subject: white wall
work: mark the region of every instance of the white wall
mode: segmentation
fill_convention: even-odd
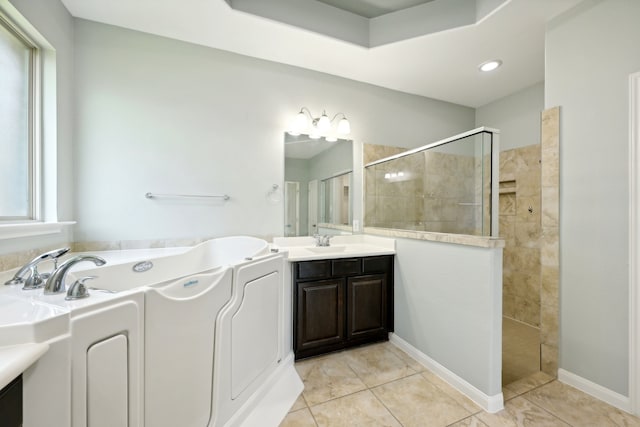
[[[476,109],[476,116],[475,120],[476,126],[485,126],[500,129],[500,150],[503,151],[540,143],[540,116],[544,106],[544,81],[485,105]]]
[[[420,351],[475,387],[488,396],[501,394],[502,292],[502,250],[417,240],[397,239],[396,244],[395,299],[394,303],[395,333]]]
[[[344,112],[352,123],[353,138],[363,142],[382,144],[392,140],[406,141],[406,145],[416,146],[467,130],[474,125],[474,109],[392,91],[340,78],[79,19],[76,23],[76,108],[77,240],[153,239],[240,234],[266,236],[283,234],[283,207],[268,204],[266,195],[273,183],[283,183],[283,132],[302,105],[314,112]],[[147,192],[228,194],[233,198],[226,203],[151,201],[143,197]]]
[[[560,257],[561,261],[560,306],[560,367],[618,393],[628,396],[628,261],[628,178],[628,136],[629,75],[640,70],[640,24],[640,0],[587,0],[575,9],[558,18],[547,28],[546,40],[545,105],[549,107],[560,105],[561,110],[560,167]]]

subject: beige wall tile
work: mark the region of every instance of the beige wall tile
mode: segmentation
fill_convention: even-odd
[[[545,266],[543,265],[541,269],[541,304],[558,308],[559,292],[559,268],[556,266]]]
[[[559,193],[557,188],[553,187],[542,187],[542,227],[558,227],[559,223]]]
[[[549,306],[543,305],[541,308],[541,343],[554,347],[558,347],[558,333],[559,329],[558,320],[559,314],[556,306]]]
[[[554,227],[544,227],[542,233],[541,256],[541,265],[548,266],[557,266],[559,262],[559,241],[558,228]]]
[[[558,351],[557,347],[546,344],[541,344],[541,370],[546,373],[552,376],[557,377],[558,365]]]

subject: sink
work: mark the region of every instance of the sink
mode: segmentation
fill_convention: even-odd
[[[310,247],[304,248],[307,250],[314,253],[320,253],[318,254],[329,253],[338,253],[343,252],[346,250],[346,246],[324,246],[322,247],[319,246],[315,247]]]

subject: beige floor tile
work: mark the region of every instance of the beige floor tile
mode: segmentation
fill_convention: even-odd
[[[309,406],[311,406],[366,389],[366,385],[362,382],[351,368],[346,363],[341,354],[332,355],[308,360],[296,363],[296,369],[304,384],[303,396]]]
[[[557,381],[545,385],[523,395],[523,397],[541,407],[570,424],[577,427],[590,426],[640,426],[640,419],[624,412],[586,394],[574,388]]]
[[[450,426],[447,427],[486,427],[488,426],[475,416],[470,417],[463,420],[450,425]]]
[[[421,372],[427,370],[424,366],[410,356],[401,349],[390,342],[386,343],[386,347],[395,354],[412,369],[417,372]]]
[[[400,357],[385,344],[378,344],[359,348],[343,353],[344,359],[349,366],[368,387],[372,387],[414,374],[417,372],[409,366],[407,362]]]
[[[548,383],[554,380],[553,377],[543,372],[537,372],[535,373],[505,386],[503,387],[516,395],[519,395],[530,391],[538,387]]]
[[[304,399],[303,394],[300,394],[300,395],[294,403],[289,412],[293,412],[298,410],[300,409],[307,408],[307,405]]]
[[[482,410],[482,409],[470,399],[461,393],[434,373],[427,370],[421,373],[421,375],[453,399],[464,408],[471,413],[476,413]]]
[[[311,407],[310,409],[315,419],[320,427],[364,426],[397,427],[402,426],[369,390],[360,392]]]
[[[503,387],[502,391],[503,393],[503,399],[505,402],[518,396],[518,394],[508,389]]]
[[[372,389],[374,393],[400,422],[406,427],[421,427],[428,426],[432,427],[447,426],[470,416],[471,412],[465,409],[440,389],[421,375],[414,375],[409,377],[397,380]]]
[[[291,412],[287,415],[280,425],[280,427],[318,427],[309,409],[305,408],[297,411]]]
[[[569,425],[541,408],[533,404],[522,397],[517,397],[505,403],[505,409],[495,414],[491,414],[484,412],[475,415],[489,427],[569,427]]]

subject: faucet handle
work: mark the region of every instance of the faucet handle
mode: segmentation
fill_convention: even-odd
[[[49,276],[49,273],[40,274],[37,270],[37,265],[35,264],[30,267],[30,276],[25,280],[22,290],[31,290],[40,288],[44,286],[46,280]]]
[[[75,300],[85,298],[90,296],[88,289],[85,282],[94,279],[98,276],[85,276],[75,281],[69,288],[65,300]]]
[[[47,252],[39,256],[38,258],[42,260],[52,258],[56,263],[58,258],[69,252],[70,248],[68,247],[64,247]]]

